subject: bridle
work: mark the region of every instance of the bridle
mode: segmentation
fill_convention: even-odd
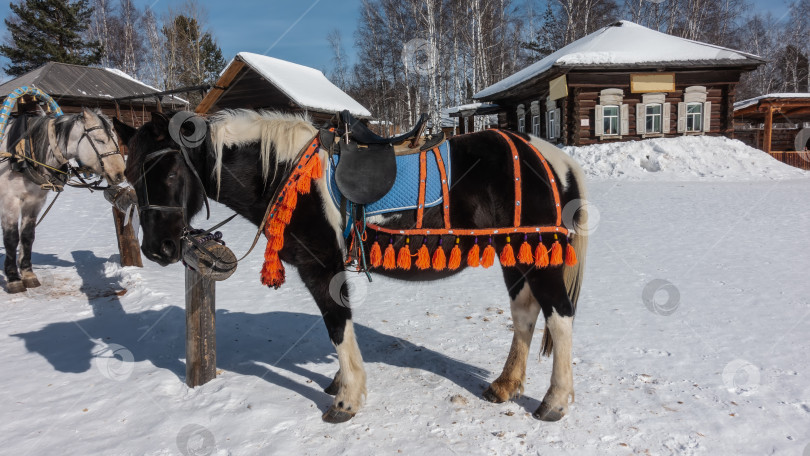
[[[98,125],[90,128],[85,127],[81,137],[77,143],[77,147],[86,138],[90,144],[98,160],[102,174],[106,176],[107,174],[104,163],[104,158],[113,155],[120,154],[120,150],[117,141],[112,141],[115,148],[102,152],[100,152],[93,139],[89,134],[91,131],[102,130],[107,131],[102,126]],[[55,151],[58,147],[57,145],[54,149]],[[110,139],[114,139],[111,135]],[[81,168],[81,162],[79,162]]]

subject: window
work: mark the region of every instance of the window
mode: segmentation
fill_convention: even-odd
[[[652,133],[662,133],[662,112],[663,104],[650,104],[646,106],[646,112],[645,121],[646,125],[645,132],[649,134]]]
[[[686,126],[686,132],[699,132],[703,130],[703,103],[687,103]]]
[[[619,135],[619,118],[620,120],[619,106],[603,106],[603,134],[607,136],[608,135]]]
[[[557,121],[556,116],[556,112],[553,110],[547,112],[547,117],[548,121],[547,128],[547,138],[551,139],[556,137],[556,123]]]
[[[525,132],[525,117],[519,117],[518,120],[518,132]]]
[[[532,118],[532,134],[539,137],[541,133],[540,132],[540,119],[538,115],[533,115]]]

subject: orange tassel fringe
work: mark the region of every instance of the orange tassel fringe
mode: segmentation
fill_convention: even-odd
[[[446,256],[440,242],[435,251],[433,255],[432,261],[432,265],[434,270],[439,271],[444,270],[446,266]]]
[[[575,266],[577,263],[577,258],[575,250],[572,245],[568,243],[566,248],[566,252],[565,263],[568,266]]]
[[[431,267],[431,263],[430,254],[428,248],[424,242],[418,251],[417,255],[417,259],[415,263],[416,267],[422,270],[427,269]]]
[[[396,257],[395,250],[392,243],[389,243],[385,251],[383,262],[384,269],[388,270],[392,270],[396,268]]]
[[[459,246],[459,240],[457,237],[455,244],[451,252],[450,258],[448,264],[448,268],[452,270],[458,269],[461,264],[461,252]]]
[[[484,250],[482,255],[481,262],[481,266],[485,268],[489,268],[493,265],[496,254],[494,247],[490,243]]]
[[[409,246],[409,239],[406,239],[406,245],[400,248],[398,255],[397,262],[397,266],[401,269],[408,270],[411,266],[411,256]]]
[[[382,263],[382,256],[381,249],[378,242],[375,241],[371,249],[369,256],[370,262],[372,267],[379,267]]]
[[[549,262],[549,257],[548,252],[546,248],[541,239],[536,249],[535,254],[535,266],[539,268],[544,268],[548,266],[550,261]]]
[[[513,248],[511,244],[511,240],[508,235],[506,240],[507,244],[502,251],[499,258],[501,264],[508,267],[516,265],[516,260],[514,254]]]
[[[518,261],[522,264],[532,264],[534,260],[532,254],[531,248],[527,240],[527,236],[524,236],[524,241],[521,246],[519,250],[518,257]]]
[[[477,242],[468,253],[467,260],[468,266],[473,267],[478,267],[480,264],[480,250]]]
[[[552,246],[550,262],[550,266],[558,266],[563,264],[563,255],[562,248],[559,241],[555,241]]]
[[[304,194],[310,192],[311,179],[323,177],[322,165],[318,152],[319,145],[316,139],[307,147],[313,149],[306,153],[299,163],[300,169],[296,169],[290,177],[289,183],[297,179],[296,185],[285,185],[280,195],[280,201],[275,201],[271,211],[270,218],[266,221],[265,234],[268,239],[261,274],[261,280],[263,284],[277,288],[285,282],[285,271],[279,257],[279,252],[284,246],[284,231],[291,220],[293,213],[298,201],[298,193]],[[379,263],[379,246],[377,245],[377,260]]]

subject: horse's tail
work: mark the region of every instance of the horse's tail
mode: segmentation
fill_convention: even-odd
[[[584,174],[580,166],[569,156],[563,151],[544,141],[532,137],[532,143],[541,151],[560,178],[560,187],[564,182],[566,188],[561,188],[561,194],[571,196],[564,199],[563,204],[577,199],[580,205],[584,205],[587,200]],[[573,212],[573,220],[564,222],[572,224],[566,228],[574,229],[575,233],[570,244],[575,250],[577,257],[577,263],[573,266],[564,266],[563,277],[567,293],[575,313],[581,289],[584,273],[586,259],[588,239],[588,217],[587,208]],[[544,330],[542,342],[542,354],[548,356],[552,353],[553,343],[547,325]],[[566,179],[561,178],[566,175]]]

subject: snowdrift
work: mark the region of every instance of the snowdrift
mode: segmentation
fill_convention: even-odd
[[[675,138],[661,138],[578,147],[569,146],[562,148],[582,166],[587,176],[594,179],[614,179],[680,181],[721,179],[728,181],[769,180],[794,179],[810,176],[807,172],[777,161],[764,152],[738,141],[723,137],[690,136]]]

